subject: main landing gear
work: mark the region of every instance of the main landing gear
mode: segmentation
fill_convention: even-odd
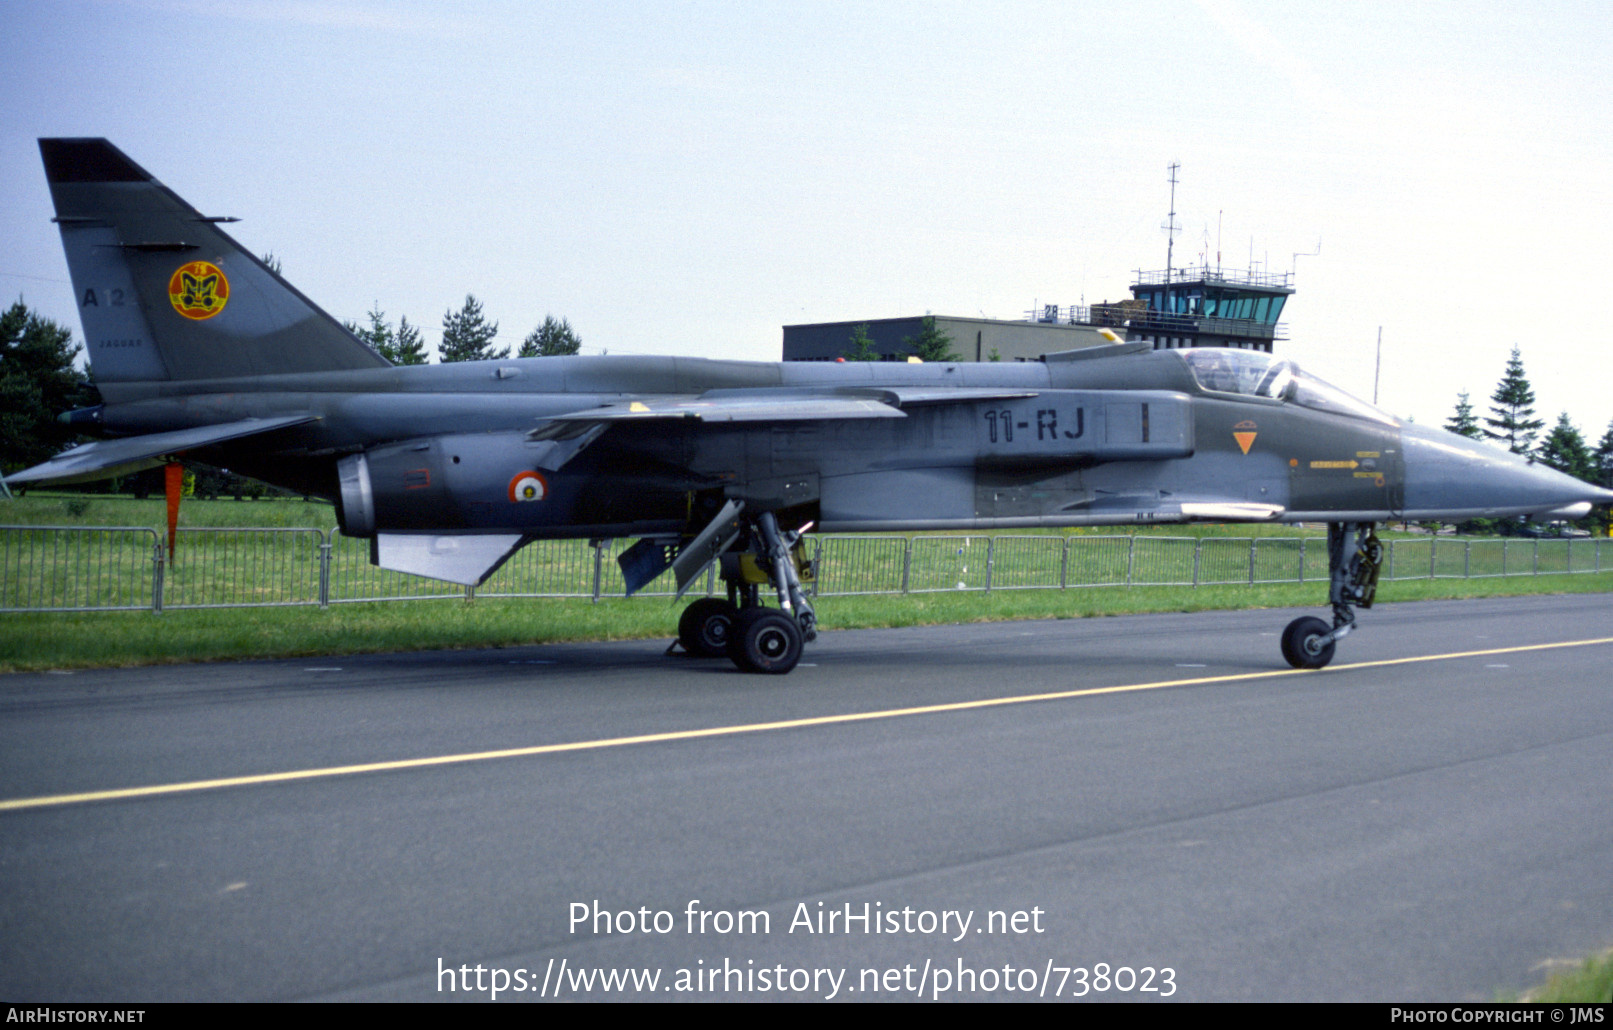
[[[772,512],[765,512],[747,521],[738,546],[720,556],[722,575],[728,599],[702,598],[687,606],[679,621],[679,642],[687,653],[700,657],[729,657],[742,671],[778,674],[788,673],[799,662],[805,643],[816,638],[816,615],[801,585],[801,572],[808,568],[801,555],[800,537],[808,529],[782,533]],[[777,597],[778,608],[763,606],[760,587],[771,584]]]
[[[1353,607],[1370,608],[1373,601],[1384,550],[1374,531],[1375,523],[1329,523],[1328,546],[1330,577],[1329,599],[1333,612],[1332,625],[1316,617],[1300,617],[1287,626],[1281,639],[1283,657],[1295,668],[1320,669],[1333,659],[1336,642],[1356,628]]]

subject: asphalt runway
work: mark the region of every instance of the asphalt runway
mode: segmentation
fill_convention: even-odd
[[[725,662],[666,658],[655,641],[0,677],[0,998],[14,1001],[231,999],[484,1000],[503,979],[498,1001],[581,997],[683,1000],[878,999],[1481,1000],[1542,981],[1551,965],[1613,944],[1613,597],[1581,595],[1385,605],[1368,612],[1324,673],[1287,671],[1276,636],[1296,611],[1201,613],[825,634],[787,678],[741,675]],[[609,989],[598,970],[660,977],[643,991]]]

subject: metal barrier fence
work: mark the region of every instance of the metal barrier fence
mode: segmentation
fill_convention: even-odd
[[[619,596],[626,590],[616,559],[631,541],[545,540],[526,546],[482,585],[473,589],[370,565],[368,541],[346,538],[337,529],[182,528],[171,556],[157,530],[141,527],[0,526],[0,611],[71,611],[310,605],[468,597],[590,597]],[[1253,537],[959,535],[809,537],[816,576],[807,586],[817,596],[1132,586],[1185,586],[1325,582],[1328,575],[1325,537]],[[1431,538],[1389,540],[1381,580],[1459,578],[1601,572],[1613,556],[1602,538],[1548,539]],[[636,596],[672,596],[675,587],[665,577]],[[713,568],[694,592],[710,595],[719,587]]]

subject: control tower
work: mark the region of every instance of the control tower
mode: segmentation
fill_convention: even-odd
[[[1226,270],[1206,265],[1161,271],[1139,271],[1134,274],[1133,301],[1091,305],[1092,322],[1100,326],[1125,326],[1127,339],[1151,342],[1155,349],[1203,347],[1225,347],[1272,352],[1273,341],[1286,339],[1285,327],[1278,322],[1287,298],[1293,294],[1292,273],[1268,273]]]

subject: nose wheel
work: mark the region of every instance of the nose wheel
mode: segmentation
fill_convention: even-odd
[[[1335,646],[1332,628],[1324,620],[1314,617],[1301,617],[1291,622],[1282,634],[1281,647],[1283,656],[1293,667],[1315,669],[1326,666],[1334,656]]]

